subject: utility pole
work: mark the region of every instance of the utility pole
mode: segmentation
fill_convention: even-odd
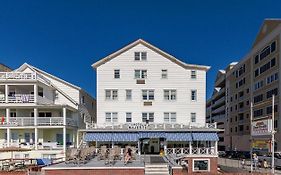
[[[271,147],[272,149],[272,164],[271,162],[272,168],[272,174],[276,173],[275,172],[275,167],[274,162],[275,164],[274,159],[274,149],[275,145],[274,141],[275,143],[274,136],[275,132],[274,121],[274,111],[275,113],[274,108],[274,100],[275,96],[273,93],[272,100],[272,129],[271,133],[272,137],[271,141],[272,145]]]
[[[250,128],[251,126],[250,135],[250,166],[251,164],[250,169],[251,174],[253,171],[253,157],[252,144],[253,136],[252,138],[252,133],[253,125],[252,127],[253,113],[253,104],[251,100],[250,109]]]

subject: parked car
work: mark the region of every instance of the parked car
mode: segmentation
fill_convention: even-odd
[[[275,152],[274,155],[274,164],[275,168],[281,168],[281,152]],[[270,167],[271,166],[272,160],[271,154],[267,154],[267,155],[258,156],[259,162],[263,162],[265,159]]]
[[[218,156],[221,157],[226,157],[226,152],[224,151],[218,151]]]

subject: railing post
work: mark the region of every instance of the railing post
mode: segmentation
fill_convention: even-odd
[[[8,103],[9,101],[8,99],[9,95],[8,97],[9,91],[9,87],[6,83],[5,88],[5,102]]]
[[[175,148],[172,148],[172,151],[174,155],[175,153]]]
[[[190,140],[189,143],[189,154],[192,154],[192,145]]]

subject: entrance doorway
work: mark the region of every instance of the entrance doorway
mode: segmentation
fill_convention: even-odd
[[[159,154],[162,148],[164,151],[164,138],[144,138],[140,140],[141,146],[141,154]]]

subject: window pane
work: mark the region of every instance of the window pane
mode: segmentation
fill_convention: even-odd
[[[149,90],[149,100],[154,100],[154,90]]]
[[[176,113],[171,113],[171,117],[170,115],[171,119],[171,122],[176,122]]]
[[[131,100],[132,98],[132,90],[126,90],[126,100]]]
[[[111,122],[111,113],[106,113],[106,117],[105,115],[106,119],[106,122]]]
[[[208,166],[209,166],[208,160],[194,160],[194,165],[193,169],[196,171],[201,171],[199,170],[203,171],[207,171],[208,170]]]
[[[191,113],[191,122],[196,122],[196,113]]]
[[[113,90],[112,93],[112,99],[114,100],[118,98],[118,91],[117,90]]]
[[[148,96],[147,95],[148,91],[146,90],[142,90],[142,96],[143,100],[148,100]]]
[[[120,77],[120,70],[114,70],[114,77],[115,79],[119,79]]]
[[[149,122],[154,122],[154,113],[149,113]]]
[[[164,90],[164,98],[165,100],[169,100],[169,90]]]
[[[147,78],[147,70],[142,70],[141,74],[141,78]]]
[[[140,60],[140,52],[135,52],[135,56],[134,54],[135,60],[138,60],[136,61]]]
[[[147,52],[141,52],[141,59],[143,60],[147,60]]]
[[[176,90],[171,90],[171,100],[176,100]]]
[[[191,100],[193,101],[197,100],[197,91],[196,90],[192,90],[191,93]]]
[[[106,99],[110,99],[111,97],[111,91],[109,90],[107,90],[105,91]]]
[[[138,78],[140,78],[140,70],[135,70],[135,76],[136,80]]]
[[[162,78],[167,78],[167,70],[162,70]]]
[[[164,122],[169,122],[169,113],[164,113]]]
[[[126,113],[126,122],[132,122],[132,113]]]
[[[116,112],[115,112],[113,113],[112,114],[112,121],[114,122],[118,122],[118,116]]]
[[[147,118],[147,113],[142,113],[142,122],[146,122]]]
[[[191,77],[192,79],[196,79],[196,72],[197,71],[193,70],[191,72]]]

